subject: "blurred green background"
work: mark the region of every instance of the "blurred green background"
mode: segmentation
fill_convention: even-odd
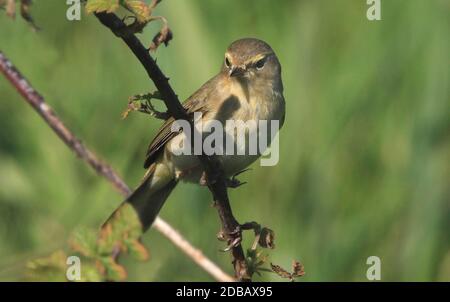
[[[288,268],[293,258],[302,261],[306,271],[303,281],[366,281],[366,259],[373,254],[381,258],[382,281],[450,280],[450,24],[448,0],[408,0],[382,1],[382,21],[369,22],[366,18],[366,0],[337,1],[315,0],[293,1],[252,0],[189,1],[165,0],[155,13],[167,17],[175,37],[168,48],[161,47],[154,55],[182,100],[186,98],[219,70],[225,49],[232,40],[248,36],[259,37],[272,45],[282,64],[288,118],[280,136],[280,161],[276,167],[260,167],[258,163],[240,178],[249,184],[230,192],[233,208],[239,221],[255,220],[276,230],[276,249],[269,252],[272,262]],[[82,15],[82,21],[67,22],[65,1],[46,0],[35,4],[31,11],[42,31],[35,33],[20,18],[13,21],[0,12],[0,48],[36,87],[66,123],[86,144],[114,167],[132,187],[137,185],[144,172],[142,165],[147,145],[161,123],[142,114],[133,114],[124,122],[120,117],[130,95],[154,90],[145,73],[130,51],[92,16]],[[0,77],[0,280],[20,280],[25,260],[45,255],[64,245],[70,233],[79,226],[98,227],[123,199],[109,184],[76,158],[1,75]],[[218,264],[231,273],[230,256],[218,251],[224,245],[215,239],[219,221],[208,190],[194,185],[183,184],[177,187],[160,214]],[[190,281],[213,280],[158,233],[152,229],[143,238],[151,253],[151,262],[141,263],[127,258],[124,262],[129,271],[129,280]],[[159,25],[153,23],[140,38],[148,45]],[[281,280],[273,274],[264,274],[259,280]],[[247,247],[252,236],[248,233],[244,236]]]

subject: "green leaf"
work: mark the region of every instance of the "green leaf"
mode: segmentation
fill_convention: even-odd
[[[95,257],[97,253],[96,234],[94,231],[86,228],[84,228],[74,232],[74,233],[69,240],[69,244],[72,249],[86,257]]]
[[[106,12],[110,13],[116,11],[119,6],[119,0],[88,0],[85,8],[87,13],[93,13]]]
[[[111,257],[103,257],[99,259],[101,266],[102,266],[107,280],[118,281],[122,281],[126,279],[127,275],[127,273],[124,267],[120,265]]]
[[[145,246],[140,242],[137,240],[125,240],[125,243],[131,256],[140,261],[147,261],[149,258],[149,253]]]
[[[111,254],[117,248],[121,251],[126,251],[127,247],[123,240],[127,240],[130,242],[134,240],[138,240],[142,234],[142,226],[135,210],[130,204],[126,203],[117,209],[105,225],[101,229],[98,241],[98,246],[100,254]]]
[[[28,281],[59,281],[57,282],[67,281],[66,276],[66,262],[67,256],[65,252],[61,250],[56,251],[47,257],[38,258],[30,261],[26,264],[26,268],[25,279]]]
[[[299,261],[293,260],[292,267],[292,271],[293,271],[292,275],[295,277],[300,277],[305,275],[304,266]]]
[[[251,276],[255,273],[260,274],[261,271],[268,270],[262,267],[267,261],[267,256],[262,254],[262,252],[255,249],[248,249],[247,252],[246,256],[246,260],[248,268],[249,275]]]
[[[292,274],[278,265],[275,265],[271,263],[270,264],[273,271],[274,272],[278,275],[283,278],[287,278],[292,280]]]
[[[82,263],[82,267],[81,282],[100,282],[105,281],[103,276],[99,271],[98,267],[92,261],[88,261],[83,259]]]

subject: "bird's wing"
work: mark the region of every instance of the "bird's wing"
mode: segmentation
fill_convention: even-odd
[[[165,144],[169,141],[180,132],[175,132],[171,131],[171,127],[175,119],[171,117],[166,120],[159,130],[157,134],[150,144],[147,151],[144,167],[147,168],[154,162],[160,151],[164,149]],[[186,110],[189,116],[192,116],[194,112],[200,112],[204,115],[209,109],[207,99],[210,92],[214,85],[212,82],[216,79],[214,78],[206,83],[183,103],[183,106]]]

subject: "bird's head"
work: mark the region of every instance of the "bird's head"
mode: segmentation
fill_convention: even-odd
[[[244,38],[233,42],[225,53],[225,58],[222,68],[222,72],[228,77],[251,82],[256,81],[273,81],[271,82],[281,81],[281,67],[277,57],[271,47],[265,42],[261,40],[253,38]]]

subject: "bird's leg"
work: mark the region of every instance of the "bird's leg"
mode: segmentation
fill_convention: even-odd
[[[227,187],[232,188],[236,188],[241,186],[247,183],[248,182],[243,182],[239,181],[236,177],[241,174],[249,170],[252,170],[249,168],[242,170],[236,173],[230,178],[226,180],[226,183]]]
[[[161,112],[155,109],[151,101],[153,99],[162,99],[158,92],[153,93],[141,94],[130,96],[127,108],[123,113],[121,117],[126,118],[131,111],[136,111],[148,114],[158,119],[167,120],[170,116],[168,112]]]

